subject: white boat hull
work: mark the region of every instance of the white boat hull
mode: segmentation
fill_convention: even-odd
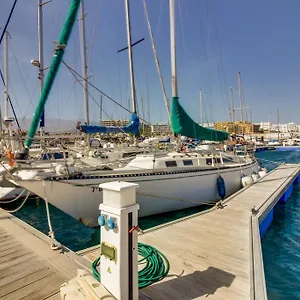
[[[17,181],[21,186],[44,199],[47,198],[48,202],[55,206],[59,209],[90,227],[97,226],[97,219],[99,215],[99,204],[102,203],[102,192],[98,185],[105,182],[121,180],[140,184],[137,190],[137,201],[140,206],[139,217],[147,216],[192,207],[218,200],[217,178],[220,173],[225,182],[226,197],[241,189],[241,173],[251,176],[255,172],[259,172],[259,167],[256,162],[245,166],[217,170],[205,170],[172,174],[168,173],[156,175],[156,172],[148,176],[137,175],[126,178],[116,175],[109,178],[97,178],[61,180],[45,180],[43,185],[43,180],[23,180]]]

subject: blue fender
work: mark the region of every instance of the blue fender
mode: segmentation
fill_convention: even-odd
[[[220,174],[218,178],[217,177],[217,181],[218,193],[219,195],[222,200],[224,199],[226,195],[226,191],[225,182],[222,176]]]

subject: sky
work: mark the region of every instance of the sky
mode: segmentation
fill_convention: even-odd
[[[244,100],[247,111],[243,115],[250,120],[250,109],[253,122],[266,121],[277,122],[277,109],[279,109],[281,123],[294,122],[300,124],[299,82],[300,78],[300,19],[298,15],[300,8],[300,0],[283,1],[279,0],[251,1],[229,0],[175,0],[178,90],[181,103],[191,117],[196,121],[200,120],[199,90],[203,89],[204,122],[213,122],[229,120],[230,95],[228,87],[233,87],[235,107],[239,108],[237,73],[241,72]],[[123,0],[85,0],[88,67],[91,82],[108,95],[127,108],[131,109],[128,51],[116,52],[127,46],[125,8]],[[37,0],[19,0],[8,28],[11,37],[9,41],[9,92],[19,119],[31,118],[39,98],[39,85],[37,70],[29,61],[38,57],[37,25]],[[168,119],[148,31],[142,0],[130,0],[132,42],[145,38],[143,42],[133,47],[133,56],[138,112],[141,117],[152,123],[168,121]],[[82,88],[65,66],[61,66],[46,106],[46,117],[55,121],[57,128],[62,120],[85,120]],[[148,11],[167,95],[171,104],[171,78],[169,8],[167,0],[147,0]],[[45,67],[50,65],[55,45],[52,41],[57,41],[71,0],[53,0],[48,4],[43,6],[44,16],[44,51]],[[81,58],[79,25],[76,21],[64,58],[67,64],[81,74]],[[128,119],[130,114],[103,96],[103,119]],[[90,88],[89,112],[91,121],[97,123],[100,118],[100,93]],[[0,25],[3,28],[14,0],[1,0]],[[3,42],[0,46],[0,66],[3,72]],[[236,119],[240,118],[239,110],[236,110]],[[0,94],[4,95],[3,86],[0,86]],[[4,96],[0,98],[3,111]]]

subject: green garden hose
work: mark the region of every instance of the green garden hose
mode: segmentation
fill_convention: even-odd
[[[149,245],[138,243],[138,253],[142,258],[137,262],[140,264],[144,264],[144,267],[138,271],[138,285],[139,289],[144,288],[152,284],[161,280],[167,276],[170,267],[169,262],[165,255],[160,252],[160,251]],[[99,256],[92,264],[92,269],[94,277],[100,282],[101,280],[101,276],[97,269],[98,264],[100,260]]]

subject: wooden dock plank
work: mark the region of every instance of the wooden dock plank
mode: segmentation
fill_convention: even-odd
[[[217,299],[240,300],[250,299],[261,300],[265,298],[263,266],[258,264],[262,260],[261,254],[258,222],[253,234],[252,227],[252,208],[262,206],[259,215],[278,200],[286,188],[299,173],[300,169],[299,165],[283,165],[251,186],[244,189],[231,196],[223,202],[224,208],[211,211],[194,217],[190,216],[183,220],[170,222],[149,230],[144,234],[139,236],[139,242],[152,245],[166,255],[170,262],[170,271],[168,276],[163,280],[147,288],[140,290],[140,299],[187,299]],[[99,248],[94,247],[89,251],[82,251],[82,255],[88,260],[93,261],[99,256]],[[258,267],[254,271],[257,276],[253,282],[253,263]],[[252,243],[254,238],[255,250],[254,259],[252,259],[253,252]],[[258,289],[256,296],[252,297],[254,288]]]
[[[63,251],[54,251],[50,248],[51,240],[47,237],[30,226],[2,210],[0,210],[0,299],[12,300],[26,299],[28,300],[53,299],[60,299],[59,291],[61,284],[75,277],[78,268],[87,269],[87,262],[67,248],[62,248]]]

